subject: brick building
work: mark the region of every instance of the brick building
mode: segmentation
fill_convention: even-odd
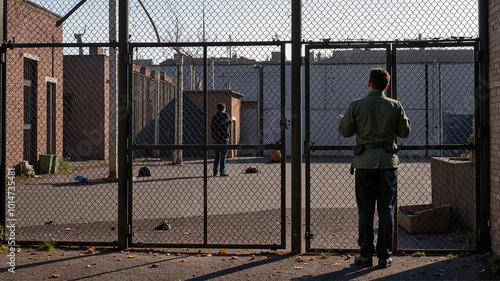
[[[490,103],[490,163],[491,167],[490,178],[490,195],[491,239],[492,250],[497,254],[500,254],[500,156],[500,67],[500,2],[490,0],[488,9],[489,13],[489,50],[490,62],[489,69]]]
[[[7,50],[7,96],[6,101],[7,111],[6,144],[7,150],[6,154],[7,167],[13,167],[25,160],[36,166],[41,154],[62,154],[63,132],[62,96],[63,92],[63,52],[62,48],[17,48],[13,50]],[[30,1],[7,0],[7,38],[12,41],[21,42],[39,43],[62,42],[62,26],[55,27],[56,20],[60,20],[60,16]]]
[[[103,54],[102,47],[90,47],[88,55],[64,55],[64,156],[76,160],[106,160],[109,156],[109,134],[110,130],[109,121],[109,57]],[[133,133],[134,137],[148,125],[155,117],[154,103],[155,97],[156,78],[157,74],[145,68],[134,65],[133,69],[134,89],[134,124]],[[161,71],[158,75],[159,87],[159,111],[173,99],[174,88],[172,78],[168,77]]]

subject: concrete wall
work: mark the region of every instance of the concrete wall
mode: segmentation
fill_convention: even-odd
[[[474,54],[472,49],[450,50],[428,49],[430,50],[401,50],[398,59],[398,97],[412,122],[413,133],[401,142],[409,145],[445,143],[445,135],[454,135],[453,128],[445,128],[443,124],[443,114],[474,115],[474,69],[473,62]],[[376,67],[385,67],[385,52],[346,50],[337,53],[321,61],[312,63],[310,67],[311,119],[311,140],[318,145],[349,145],[354,143],[354,138],[348,139],[342,138],[338,133],[335,117],[340,113],[344,114],[350,101],[367,95],[367,82],[370,69]],[[274,143],[281,139],[280,122],[282,106],[281,95],[281,65],[269,62],[263,64],[264,128],[264,143]],[[232,89],[243,94],[242,101],[259,101],[259,75],[252,64],[227,64],[214,66],[214,89],[224,89],[228,82]],[[285,96],[284,105],[286,118],[291,119],[291,100],[290,67],[288,63],[285,68],[286,81],[284,86]],[[152,65],[151,68],[166,72],[168,76],[176,77],[175,66],[163,65]],[[286,131],[286,156],[291,154],[291,129]],[[342,155],[350,155],[349,151],[317,151],[315,155],[329,154]],[[190,88],[190,68],[184,67],[185,87]],[[202,66],[197,65],[197,73],[202,74]],[[468,137],[463,137],[459,142],[468,143]],[[426,152],[416,151],[404,153],[423,154]],[[472,131],[472,124],[463,124],[467,127]],[[302,77],[306,77],[304,68]],[[367,60],[371,63],[361,63]],[[305,96],[302,104],[305,106]],[[212,80],[210,75],[208,82]]]
[[[62,110],[63,106],[63,52],[62,48],[17,48],[13,50],[7,50],[7,98],[6,102],[7,108],[7,156],[7,167],[12,167],[20,163],[23,159],[23,148],[24,144],[23,135],[24,113],[23,70],[24,59],[33,59],[37,64],[35,97],[37,105],[32,109],[36,117],[35,132],[32,147],[37,158],[31,164],[37,165],[38,155],[47,153],[47,82],[56,83],[55,102],[55,153],[62,156],[63,130],[63,115]],[[7,38],[15,37],[18,42],[62,42],[62,27],[55,27],[55,22],[61,17],[30,2],[14,0],[8,0],[7,20]]]
[[[491,175],[490,173],[491,195],[490,201],[491,209],[490,213],[491,219],[491,239],[492,249],[496,254],[500,254],[500,2],[493,0],[489,0],[489,45],[490,67],[489,71],[490,91],[490,155]]]

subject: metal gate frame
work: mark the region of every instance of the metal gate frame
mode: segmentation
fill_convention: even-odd
[[[282,156],[286,155],[286,130],[288,126],[285,115],[285,86],[286,78],[285,74],[286,60],[285,46],[287,42],[254,42],[220,43],[213,42],[207,43],[130,43],[128,49],[132,50],[143,47],[203,47],[203,104],[204,120],[203,118],[204,129],[203,133],[204,143],[199,145],[137,145],[132,142],[132,127],[133,113],[129,114],[130,120],[127,129],[128,142],[127,177],[129,178],[127,184],[127,191],[128,195],[127,208],[128,216],[127,220],[126,237],[121,237],[121,239],[126,239],[128,246],[153,247],[178,247],[201,248],[215,248],[219,247],[232,248],[269,249],[274,250],[286,248],[286,157],[281,157],[280,167],[281,171],[281,200],[280,205],[281,211],[280,216],[281,230],[280,244],[208,244],[208,235],[208,151],[218,149],[236,149],[279,150]],[[207,100],[208,94],[208,58],[207,51],[208,47],[216,47],[218,46],[279,46],[281,50],[280,64],[281,66],[281,82],[280,100],[281,108],[280,129],[281,141],[274,144],[230,144],[226,145],[220,144],[208,144],[209,127],[207,126],[208,114],[208,104]],[[133,207],[132,170],[133,161],[132,157],[134,150],[195,150],[203,152],[203,218],[204,224],[203,243],[183,243],[179,244],[171,243],[134,243],[132,240],[132,220],[133,216],[132,211]],[[133,85],[133,79],[129,79],[128,84],[130,97],[127,110],[132,113],[133,103],[132,93]],[[133,64],[128,64],[128,71],[130,75],[132,72]],[[130,61],[132,61],[133,50],[130,55]]]
[[[481,118],[481,113],[484,107],[481,97],[482,89],[478,79],[482,75],[480,66],[481,60],[481,54],[479,50],[479,40],[442,40],[440,41],[407,41],[355,42],[326,42],[310,43],[305,46],[305,137],[304,143],[305,147],[305,215],[306,226],[305,229],[306,251],[358,252],[358,249],[319,249],[311,247],[311,239],[314,239],[314,235],[311,231],[311,152],[322,150],[329,150],[344,151],[353,149],[353,145],[347,145],[331,146],[325,145],[321,146],[311,142],[310,109],[310,66],[309,55],[311,50],[316,49],[345,49],[349,48],[386,49],[386,65],[392,81],[391,86],[387,91],[387,96],[397,100],[397,50],[407,48],[436,47],[434,48],[457,47],[474,47],[474,94],[476,103],[475,110],[475,116],[477,124],[475,127],[475,132],[476,136],[482,136],[478,132],[484,122]],[[480,141],[476,141],[476,144],[453,145],[412,145],[400,146],[400,150],[438,150],[461,149],[474,149],[479,152],[476,155],[476,230],[478,234],[482,231],[481,227],[484,221],[489,219],[481,209],[482,203],[490,196],[485,194],[488,191],[481,187],[480,173],[481,169],[481,164],[479,160],[486,152],[480,147]],[[393,241],[395,253],[400,253],[404,250],[398,248],[398,227],[395,223]],[[476,235],[476,253],[483,247],[480,242],[481,235]],[[449,253],[450,250],[425,250],[429,253]],[[418,251],[418,249],[404,249],[405,252],[411,252]],[[393,220],[397,221],[397,211]]]

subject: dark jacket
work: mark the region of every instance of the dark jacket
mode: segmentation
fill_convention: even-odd
[[[216,141],[229,141],[230,134],[231,118],[229,114],[225,112],[221,111],[219,111],[212,117],[211,124],[212,138]]]

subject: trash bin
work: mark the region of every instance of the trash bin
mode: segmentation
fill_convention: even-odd
[[[51,170],[49,171],[53,174],[55,174],[57,173],[60,162],[60,158],[62,158],[58,155],[53,155],[52,162]]]
[[[40,173],[43,174],[49,174],[51,171],[53,163],[53,156],[55,155],[51,155],[45,154],[47,155],[40,155],[39,158],[39,165]]]

